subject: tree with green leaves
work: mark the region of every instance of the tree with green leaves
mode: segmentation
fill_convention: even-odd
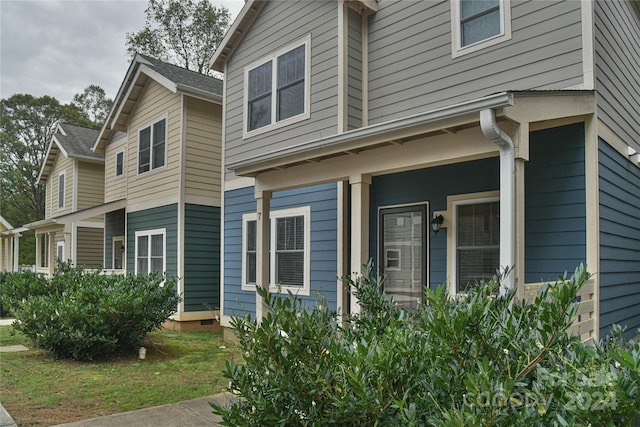
[[[140,31],[126,34],[127,51],[133,56],[137,52],[148,55],[202,74],[212,75],[208,63],[222,40],[229,25],[230,17],[229,10],[225,6],[215,7],[207,0],[149,0],[146,12],[146,24]]]
[[[113,104],[113,100],[107,97],[104,89],[97,85],[92,84],[85,88],[83,92],[74,95],[71,104],[75,106],[84,113],[85,117],[92,122],[92,127],[99,128],[101,127],[109,112]]]

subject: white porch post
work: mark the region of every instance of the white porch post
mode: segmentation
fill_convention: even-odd
[[[9,271],[17,272],[19,269],[19,243],[21,235],[20,233],[15,233],[12,240],[13,242],[13,256],[12,260],[13,262],[12,266],[13,267],[9,266]]]
[[[40,268],[42,263],[41,256],[41,235],[35,233],[35,252],[36,252],[35,263],[36,273],[38,270],[38,268]]]
[[[271,191],[262,191],[256,190],[255,195],[257,206],[256,251],[256,286],[260,286],[269,290],[270,278],[270,202],[272,194]],[[256,318],[259,322],[268,311],[268,308],[258,293],[256,293]]]
[[[362,266],[369,261],[369,216],[370,194],[371,176],[367,175],[356,175],[349,178],[349,182],[351,186],[351,271],[354,278],[362,274],[363,270]],[[359,313],[360,309],[359,301],[352,294],[351,298],[350,309],[351,313]]]
[[[50,277],[54,274],[56,265],[56,251],[55,234],[51,232],[48,232],[47,235],[48,247],[48,251],[47,255],[48,259],[48,276]]]

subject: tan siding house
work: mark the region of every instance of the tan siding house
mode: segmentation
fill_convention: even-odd
[[[98,134],[97,130],[70,124],[59,124],[49,145],[46,157],[40,172],[38,183],[44,186],[46,191],[45,204],[45,219],[24,226],[35,232],[36,242],[36,271],[50,275],[55,271],[56,260],[69,261],[73,264],[87,268],[98,268],[102,263],[102,259],[81,256],[91,253],[103,253],[103,238],[94,239],[96,234],[102,235],[104,226],[102,215],[82,215],[81,212],[102,204],[104,200],[104,156],[90,151]]]
[[[106,122],[93,147],[95,153],[104,153],[106,166],[105,193],[104,265],[106,269],[135,274],[159,273],[179,277],[179,292],[184,297],[171,321],[172,326],[181,329],[214,324],[219,304],[220,275],[221,111],[222,81],[138,54],[132,62]]]

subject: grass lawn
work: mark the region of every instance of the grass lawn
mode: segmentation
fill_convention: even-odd
[[[19,426],[46,426],[69,422],[212,395],[221,392],[228,383],[221,373],[226,361],[231,358],[240,359],[239,349],[233,345],[224,343],[221,332],[194,332],[186,333],[159,331],[150,334],[145,343],[147,350],[146,359],[138,360],[137,353],[107,361],[79,362],[55,359],[47,352],[33,347],[27,338],[20,334],[12,335],[12,326],[0,326],[0,346],[22,344],[28,347],[29,351],[13,353],[0,353],[0,401]]]

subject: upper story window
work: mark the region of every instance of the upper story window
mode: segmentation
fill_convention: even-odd
[[[166,118],[164,118],[144,128],[139,131],[138,162],[138,173],[141,174],[164,166],[166,154]]]
[[[499,215],[499,201],[494,199],[470,199],[455,204],[455,262],[456,292],[465,292],[477,283],[483,280],[489,281],[499,268],[500,220]]]
[[[61,172],[58,177],[58,208],[62,210],[65,206],[65,197],[66,199],[65,190],[65,186],[66,174],[65,172]]]
[[[123,175],[124,169],[124,153],[125,152],[121,151],[117,152],[116,156],[115,169],[115,176],[119,176]]]
[[[511,31],[510,0],[451,0],[451,10],[453,57],[463,55],[511,39]]]
[[[283,126],[309,117],[309,64],[310,36],[303,41],[286,47],[273,55],[245,68],[245,102],[246,108],[245,135],[279,126]]]

